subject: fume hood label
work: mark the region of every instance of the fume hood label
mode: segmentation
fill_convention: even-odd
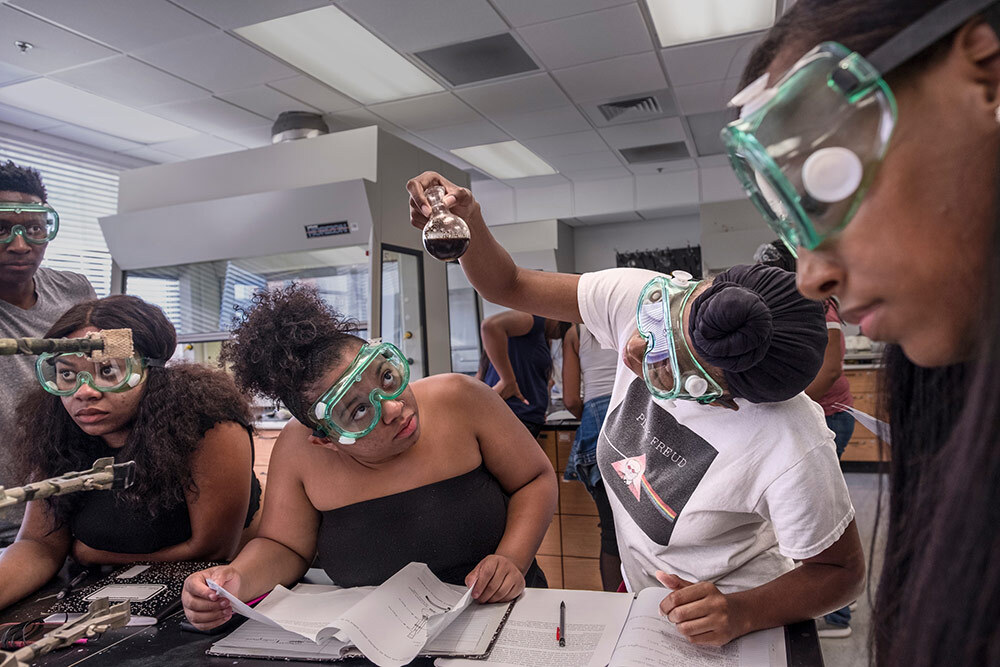
[[[339,221],[339,222],[305,225],[306,238],[314,238],[338,235],[347,234],[358,229],[357,224],[349,224],[348,221]]]

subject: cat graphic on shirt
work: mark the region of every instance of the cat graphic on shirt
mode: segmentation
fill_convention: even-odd
[[[623,401],[609,413],[601,433],[598,448],[598,462],[607,487],[614,493],[639,528],[654,542],[664,546],[668,545],[675,525],[685,506],[718,454],[717,450],[697,434],[681,424],[656,402],[641,379],[636,378],[630,385]]]

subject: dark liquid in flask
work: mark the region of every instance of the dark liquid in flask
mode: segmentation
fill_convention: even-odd
[[[443,261],[447,261],[459,258],[464,254],[470,243],[470,238],[466,237],[450,237],[428,238],[424,237],[423,242],[425,250],[434,257]]]

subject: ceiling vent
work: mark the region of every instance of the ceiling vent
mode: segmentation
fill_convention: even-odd
[[[660,115],[662,111],[656,98],[652,96],[644,96],[599,105],[598,109],[607,121],[636,120],[650,118]]]
[[[691,157],[684,142],[665,143],[619,149],[620,154],[630,164],[645,164],[678,160]]]

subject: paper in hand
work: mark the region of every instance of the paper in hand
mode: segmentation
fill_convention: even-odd
[[[887,444],[890,444],[890,432],[889,425],[885,422],[852,407],[837,403],[833,406],[854,416],[857,422],[879,437],[883,441]]]
[[[282,627],[279,623],[264,615],[257,612],[222,587],[211,579],[206,579],[206,584],[219,595],[229,601],[231,604],[233,611],[246,617],[266,624],[275,627]]]

